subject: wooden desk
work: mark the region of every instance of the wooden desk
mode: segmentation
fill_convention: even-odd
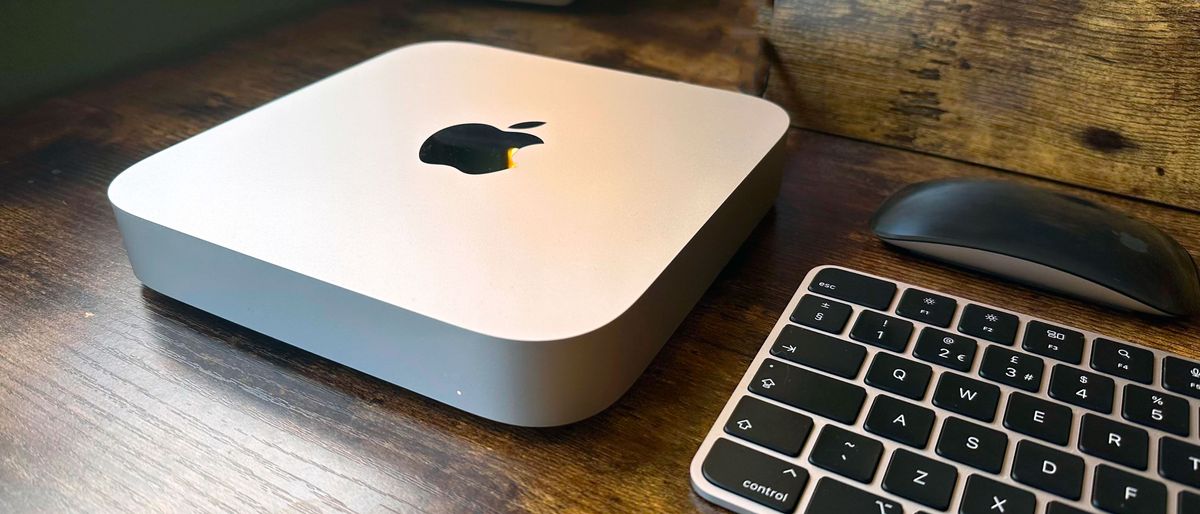
[[[616,405],[596,417],[567,427],[537,430],[505,426],[470,416],[267,338],[144,289],[131,273],[104,192],[111,178],[137,160],[347,65],[407,42],[437,38],[471,39],[725,88],[761,93],[764,63],[754,25],[754,2],[584,2],[567,12],[488,3],[372,2],[347,5],[234,41],[196,56],[42,103],[0,120],[0,511],[281,511],[640,511],[717,510],[691,493],[686,469],[695,449],[808,268],[828,262],[857,267],[1200,358],[1200,320],[1166,322],[1100,309],[952,269],[883,248],[865,229],[869,214],[888,194],[910,182],[949,176],[984,176],[1039,183],[1112,205],[1153,221],[1200,255],[1200,216],[911,152],[798,130],[789,134],[790,161],[782,193],[771,211],[638,382]]]

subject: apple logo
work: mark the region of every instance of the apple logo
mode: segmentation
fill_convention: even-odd
[[[419,151],[419,159],[427,164],[449,165],[464,173],[475,175],[490,173],[515,167],[513,156],[522,147],[545,143],[538,137],[527,133],[504,131],[490,125],[477,123],[468,123],[451,126],[438,131],[425,140]],[[513,124],[508,129],[531,129],[545,124],[539,120]]]

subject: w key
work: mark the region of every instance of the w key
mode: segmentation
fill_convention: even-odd
[[[985,422],[991,422],[995,417],[996,407],[999,399],[1000,391],[997,386],[951,373],[943,373],[940,378],[933,396],[933,402],[935,406]]]

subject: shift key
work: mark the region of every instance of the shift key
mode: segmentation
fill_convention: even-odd
[[[890,304],[897,290],[896,284],[890,282],[835,268],[825,268],[818,272],[809,284],[809,291],[816,293],[862,305],[879,310],[885,310]]]
[[[722,438],[715,441],[702,465],[703,474],[706,479],[716,485],[748,499],[782,512],[791,512],[795,507],[809,478],[808,472],[802,468],[726,439]]]
[[[749,386],[750,391],[797,408],[847,424],[853,424],[858,416],[866,395],[865,390],[861,387],[773,359],[766,359],[758,370]]]

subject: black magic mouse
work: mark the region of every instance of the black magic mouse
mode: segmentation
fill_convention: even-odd
[[[883,241],[930,257],[1087,300],[1134,311],[1167,316],[1185,316],[1200,312],[1200,279],[1193,258],[1176,240],[1152,225],[1091,202],[1047,190],[996,180],[956,179],[913,184],[894,194],[878,209],[870,223],[873,231]]]

